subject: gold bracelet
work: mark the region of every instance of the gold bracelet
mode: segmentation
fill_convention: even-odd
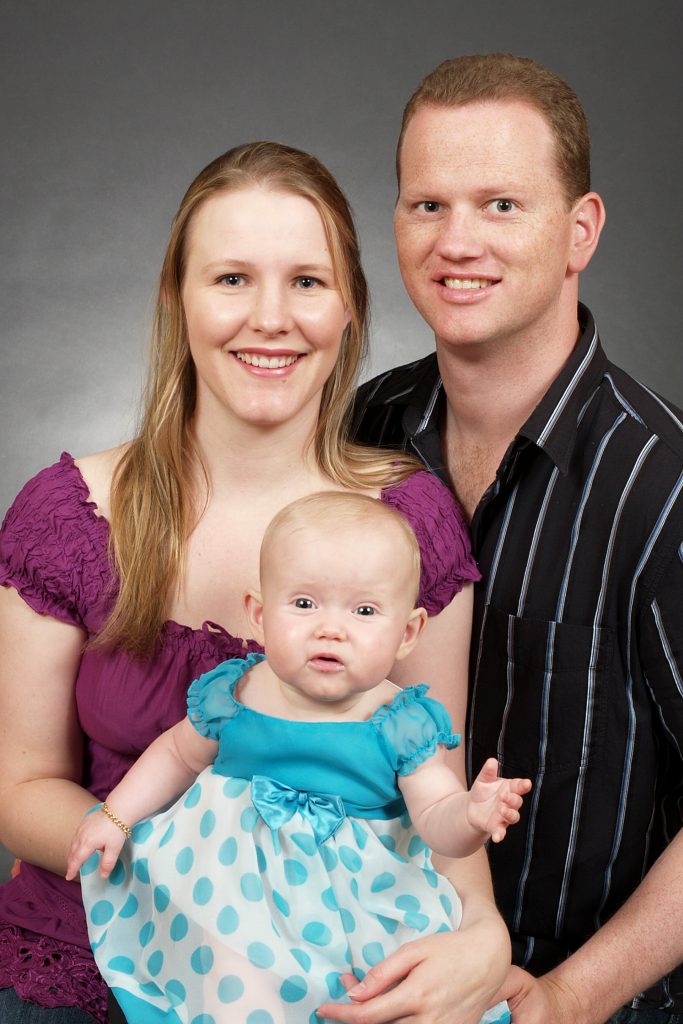
[[[127,825],[111,811],[105,802],[101,807],[101,811],[118,827],[123,831],[128,839],[130,839],[132,834],[131,828]]]

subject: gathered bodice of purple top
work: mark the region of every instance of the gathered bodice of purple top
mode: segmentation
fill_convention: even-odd
[[[103,799],[146,746],[185,715],[187,690],[193,680],[225,660],[261,650],[255,641],[234,638],[218,624],[205,622],[200,630],[167,621],[151,658],[139,661],[118,650],[86,650],[82,657],[76,680],[76,697],[79,719],[85,738],[83,784],[98,801]],[[116,598],[116,581],[108,555],[109,527],[89,499],[88,488],[71,456],[64,453],[58,462],[28,481],[8,512],[0,532],[0,584],[14,587],[33,610],[81,628],[87,638],[100,630]],[[104,990],[91,958],[78,884],[70,883],[48,871],[23,863],[18,877],[0,888],[0,988],[13,984],[22,997],[46,1006],[78,1005],[104,1021]],[[406,516],[417,535],[422,557],[420,602],[432,616],[443,609],[467,581],[479,579],[462,513],[449,491],[427,472],[419,472],[382,493],[382,499]]]

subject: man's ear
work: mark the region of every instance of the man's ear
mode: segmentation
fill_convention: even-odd
[[[605,207],[600,196],[594,192],[589,192],[580,198],[576,203],[573,209],[574,226],[572,244],[568,264],[568,271],[578,273],[584,270],[595,252],[606,217]]]
[[[253,637],[262,647],[264,642],[263,625],[263,602],[260,592],[254,590],[250,590],[245,594],[244,601],[245,607],[253,635]]]
[[[424,628],[428,618],[427,613],[424,608],[415,608],[411,613],[405,628],[403,637],[395,656],[395,660],[401,660],[409,655],[415,647]]]

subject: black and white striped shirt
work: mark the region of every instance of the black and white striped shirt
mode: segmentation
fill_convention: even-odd
[[[681,824],[683,799],[683,418],[680,412],[606,360],[590,311],[579,307],[583,333],[567,364],[508,449],[495,479],[478,504],[471,525],[474,552],[484,577],[476,587],[471,657],[468,768],[475,775],[486,757],[496,753],[504,775],[528,775],[534,782],[520,823],[489,853],[497,900],[513,937],[514,961],[539,975],[573,952],[624,902]],[[360,389],[356,405],[356,439],[411,451],[447,483],[438,431],[445,398],[434,355],[379,376]],[[683,972],[678,971],[633,1004],[683,1012]]]

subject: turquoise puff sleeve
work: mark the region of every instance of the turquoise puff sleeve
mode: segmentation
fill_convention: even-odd
[[[435,754],[438,745],[443,745],[450,749],[459,746],[461,736],[452,733],[452,725],[448,711],[440,702],[426,695],[428,687],[424,685],[406,687],[391,704],[380,708],[373,718],[386,754],[395,772],[400,776],[408,775]]]
[[[223,722],[239,713],[241,706],[234,700],[233,691],[238,681],[245,672],[255,664],[264,659],[262,654],[249,654],[246,659],[234,658],[223,662],[194,681],[189,687],[187,699],[188,718],[200,734],[214,740],[218,740]]]

